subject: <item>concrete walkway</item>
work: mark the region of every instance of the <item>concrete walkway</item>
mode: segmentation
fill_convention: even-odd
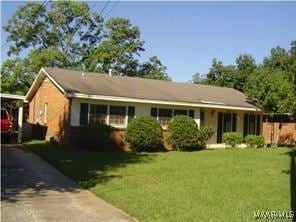
[[[25,150],[19,145],[2,145],[1,150],[1,167],[2,171],[1,180],[1,222],[7,222],[26,221],[49,222],[53,221],[58,222],[65,221],[77,222],[124,221],[136,221],[125,213],[104,201],[88,191],[80,188],[73,182],[47,163],[34,154]]]

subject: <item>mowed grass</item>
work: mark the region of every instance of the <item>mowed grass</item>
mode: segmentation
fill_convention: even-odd
[[[100,197],[120,208],[141,221],[256,221],[253,216],[253,212],[257,210],[267,211],[271,210],[290,211],[294,193],[291,183],[292,173],[296,173],[291,164],[295,154],[293,150],[288,148],[270,149],[237,149],[190,152],[144,153],[107,153],[63,148],[40,142],[32,142],[25,144],[29,149],[49,162],[80,185],[88,189]]]

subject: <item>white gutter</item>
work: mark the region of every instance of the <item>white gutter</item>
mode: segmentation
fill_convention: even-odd
[[[14,94],[0,93],[0,97],[3,98],[12,99],[21,100],[25,102],[26,102],[25,97],[26,96],[16,95]]]
[[[98,100],[112,101],[123,102],[145,103],[152,104],[172,105],[183,106],[207,108],[213,108],[226,109],[233,110],[254,111],[261,111],[260,109],[254,108],[236,106],[232,106],[217,104],[213,104],[193,103],[182,102],[172,101],[156,100],[144,99],[140,99],[125,97],[110,96],[96,95],[90,95],[79,93],[65,93],[65,96],[71,98],[91,99]]]

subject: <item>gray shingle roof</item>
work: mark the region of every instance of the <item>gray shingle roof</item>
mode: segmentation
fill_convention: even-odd
[[[219,87],[196,84],[171,82],[132,77],[120,76],[108,76],[107,74],[103,74],[84,72],[85,76],[84,78],[81,71],[77,71],[54,68],[45,68],[46,72],[68,93],[82,93],[88,95],[95,95],[112,96],[134,98],[138,99],[159,100],[178,102],[197,103],[215,103],[223,105],[251,108],[256,108],[255,106],[247,102],[247,97],[242,93],[231,88]]]

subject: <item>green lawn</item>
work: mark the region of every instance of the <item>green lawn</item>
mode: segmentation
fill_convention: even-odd
[[[105,153],[70,149],[58,147],[40,142],[32,142],[25,144],[28,148],[49,162],[82,186],[88,189],[100,197],[117,206],[142,221],[253,221],[253,210],[291,210],[291,205],[295,205],[295,190],[290,180],[295,178],[295,156],[295,150],[286,148],[272,149],[235,149],[192,152],[142,153]]]

